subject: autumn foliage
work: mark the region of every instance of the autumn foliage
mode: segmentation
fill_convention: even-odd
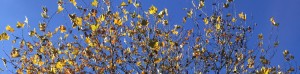
[[[143,7],[140,1],[136,0],[121,1],[119,4],[113,3],[109,0],[96,0],[84,2],[86,0],[58,0],[57,5],[57,10],[48,10],[46,6],[41,8],[41,16],[44,21],[39,23],[34,29],[24,30],[24,33],[16,35],[14,34],[16,30],[22,30],[28,28],[32,28],[28,22],[29,19],[26,16],[25,21],[16,21],[16,27],[7,25],[4,32],[0,36],[0,40],[5,41],[10,41],[14,44],[12,48],[11,52],[5,52],[9,58],[1,58],[6,66],[13,66],[14,69],[7,69],[13,73],[25,73],[29,74],[44,73],[64,73],[68,74],[81,73],[143,73],[141,74],[150,73],[202,73],[256,73],[260,74],[279,73],[285,74],[294,72],[298,69],[294,65],[283,67],[271,64],[271,60],[278,48],[279,43],[277,33],[279,25],[274,17],[270,17],[270,27],[272,27],[272,34],[268,39],[262,34],[254,35],[255,28],[257,24],[253,22],[249,22],[249,16],[243,12],[231,12],[234,10],[234,0],[214,1],[213,4],[208,4],[203,0],[191,0],[192,8],[185,8],[179,11],[187,11],[182,18],[182,23],[174,24],[169,24],[168,9],[164,8],[157,8],[154,3],[151,7]],[[66,21],[70,21],[71,25],[62,23],[53,30],[46,27],[53,25],[51,20],[54,15],[59,16],[63,14],[68,16]],[[282,53],[286,63],[292,63],[294,56],[286,50]],[[80,1],[89,5],[87,7],[79,4]],[[213,9],[212,13],[202,9]],[[248,42],[251,37],[255,39],[254,42]],[[264,39],[270,41],[269,43],[264,43]],[[54,14],[47,11],[56,11]],[[73,6],[69,8],[65,6]]]

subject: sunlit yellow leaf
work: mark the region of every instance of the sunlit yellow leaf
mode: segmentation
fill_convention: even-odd
[[[71,4],[72,3],[76,8],[77,3],[76,0],[69,0]]]
[[[48,18],[49,17],[47,13],[48,9],[45,7],[41,8],[43,9],[43,13],[42,11],[41,15],[43,18]]]
[[[134,2],[132,0],[128,0],[128,4],[130,4]]]
[[[209,22],[208,19],[209,18],[204,18],[203,21],[206,26]]]
[[[119,26],[123,25],[123,23],[121,19],[114,19],[114,24],[115,24]]]
[[[160,62],[161,62],[162,58],[157,58],[159,59],[155,59],[154,62],[156,64]]]
[[[228,8],[229,7],[229,3],[224,3],[223,6],[224,8]]]
[[[271,70],[270,68],[265,68],[264,65],[258,73],[259,74],[270,74]]]
[[[11,57],[13,58],[20,57],[19,50],[18,50],[15,48],[14,47],[11,53]]]
[[[65,34],[64,37],[64,39],[67,39],[69,35],[70,34]]]
[[[4,34],[3,32],[0,36],[0,40],[9,40],[10,36],[8,34],[4,32]]]
[[[235,21],[236,23],[236,18],[233,17],[231,21],[234,23]]]
[[[94,0],[91,4],[93,5],[91,6],[97,7],[98,5],[98,0]]]
[[[113,17],[118,18],[119,18],[119,12],[115,12],[113,15]]]
[[[30,38],[31,37],[35,35],[36,33],[35,27],[33,31],[32,29],[29,33]]]
[[[25,45],[25,40],[22,40],[20,43],[20,48],[23,48]]]
[[[23,28],[24,27],[24,23],[22,23],[18,21],[17,24],[17,28]]]
[[[78,55],[79,51],[79,48],[74,48],[72,54],[74,55]]]
[[[85,41],[89,46],[94,47],[95,46],[95,42],[94,44],[93,41],[90,39],[92,38],[86,37]]]
[[[289,51],[288,50],[284,50],[283,53],[284,57],[286,57],[289,53]]]
[[[9,25],[7,25],[6,28],[7,31],[14,32],[14,29]]]
[[[82,18],[78,17],[76,17],[76,22],[75,22],[78,26],[82,26]]]
[[[275,22],[274,17],[272,17],[271,16],[270,21],[272,24],[273,25],[277,27],[278,25],[279,27],[279,24]]]
[[[137,8],[142,6],[140,4],[140,2],[139,4],[136,0],[133,5]]]
[[[65,9],[60,5],[58,5],[57,13],[59,13]]]
[[[191,18],[193,14],[193,10],[191,9],[190,9],[187,14],[188,18]]]
[[[61,69],[65,66],[65,63],[61,61],[60,61],[56,63],[56,68]]]
[[[137,64],[135,65],[140,66],[141,65],[141,61],[139,61],[135,63]]]
[[[105,15],[100,15],[100,20],[103,21],[105,20]]]
[[[44,62],[43,61],[39,61],[38,64],[40,66],[44,65]]]
[[[171,30],[172,32],[172,34],[178,35],[178,31],[176,30]]]
[[[263,34],[261,32],[258,36],[258,37],[261,41],[263,38]]]
[[[49,32],[45,35],[50,38],[53,36],[53,33],[48,31]]]
[[[157,8],[153,5],[149,8],[149,12],[148,10],[149,14],[156,14],[157,12]]]
[[[33,64],[38,65],[39,63],[39,58],[40,60],[39,55],[35,54],[33,57],[32,59],[31,57],[31,59],[33,63]]]
[[[204,0],[201,0],[199,3],[199,8],[203,8],[205,4],[204,5]]]
[[[219,30],[220,30],[221,27],[219,23],[218,22],[215,26],[216,29]]]
[[[46,23],[40,23],[39,25],[40,31],[46,32],[45,31],[46,27]]]
[[[23,74],[23,70],[22,69],[18,69],[17,72],[17,74]]]
[[[128,5],[124,2],[123,2],[119,5],[122,6],[126,6]]]
[[[33,45],[29,42],[26,43],[28,49],[29,48],[31,51],[33,49]]]
[[[249,58],[248,61],[248,68],[254,68],[254,60],[251,58]]]
[[[122,64],[123,63],[122,59],[117,59],[116,62],[118,64]]]
[[[63,25],[62,24],[59,28],[60,32],[62,33],[66,32],[66,27]]]
[[[245,14],[242,12],[238,14],[241,19],[245,21],[246,19],[246,14]]]
[[[96,31],[99,27],[101,25],[97,24],[95,25],[91,25],[90,27],[92,31]]]

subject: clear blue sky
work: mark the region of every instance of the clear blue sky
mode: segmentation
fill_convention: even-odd
[[[300,41],[300,11],[299,9],[300,5],[300,0],[235,0],[236,6],[238,12],[242,11],[247,13],[247,16],[253,15],[254,19],[252,20],[258,24],[255,32],[259,33],[263,33],[264,35],[268,35],[271,30],[271,25],[268,19],[272,16],[275,16],[276,21],[280,23],[279,30],[279,36],[280,46],[279,44],[280,51],[277,52],[276,58],[272,59],[275,61],[278,60],[282,61],[282,49],[289,49],[291,53],[295,55],[296,60],[300,60],[300,55],[299,57],[300,52],[299,48],[300,44],[298,41]],[[0,32],[5,32],[5,26],[9,24],[15,27],[16,21],[23,21],[26,19],[23,17],[27,16],[29,20],[29,24],[32,26],[37,26],[39,22],[42,22],[42,19],[40,15],[41,11],[41,7],[44,6],[48,7],[50,13],[56,12],[57,6],[57,0],[1,0],[0,5]],[[192,6],[190,0],[142,0],[142,5],[144,10],[153,5],[157,6],[160,10],[164,8],[167,8],[169,12],[170,22],[174,22],[173,24],[177,23],[181,23],[183,15],[180,14],[186,14],[186,11],[182,11],[182,8],[189,8]],[[2,51],[2,49],[9,53],[11,49],[12,45],[7,43],[11,43],[6,41],[7,42],[0,42],[0,57],[6,57]],[[53,21],[57,21],[51,24],[53,28],[70,21],[55,20]],[[0,64],[0,68],[5,69],[2,62]],[[14,33],[21,33],[21,31],[17,31]],[[283,63],[281,62],[273,62],[276,63]],[[59,14],[58,17],[63,15]],[[27,32],[23,33],[27,35]],[[120,1],[118,0],[112,0],[115,1]],[[76,0],[79,1],[81,0]],[[119,0],[122,1],[124,0]]]

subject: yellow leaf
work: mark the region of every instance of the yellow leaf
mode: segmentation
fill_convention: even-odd
[[[141,61],[139,61],[135,63],[137,64],[135,65],[140,66],[141,65]]]
[[[271,70],[272,69],[268,68],[262,67],[260,72],[257,74],[270,74]]]
[[[69,0],[71,4],[72,3],[76,8],[77,3],[76,0]]]
[[[34,36],[36,33],[35,27],[33,31],[32,29],[29,34],[30,37]]]
[[[49,18],[49,16],[47,14],[48,9],[45,7],[41,8],[43,9],[43,13],[42,11],[41,16],[44,18]]]
[[[24,27],[24,23],[22,23],[18,21],[17,24],[17,28],[23,28]]]
[[[14,47],[11,53],[11,57],[13,58],[20,57],[19,51],[15,48]]]
[[[279,24],[275,22],[274,17],[272,17],[271,16],[270,21],[272,24],[272,25],[277,26],[279,26]]]
[[[97,7],[98,6],[98,2],[99,1],[95,0],[91,3],[93,5],[91,6]]]
[[[199,8],[200,8],[204,7],[205,3],[204,5],[204,0],[201,0],[199,4]]]
[[[140,2],[139,4],[136,0],[133,5],[137,8],[140,7]]]
[[[236,18],[233,17],[231,21],[234,23],[235,21],[236,23]]]
[[[7,31],[14,32],[14,29],[9,25],[7,25],[6,28]]]
[[[74,48],[72,54],[74,55],[78,55],[79,51],[79,48]]]
[[[263,38],[263,34],[261,32],[258,36],[258,37],[261,41]]]
[[[117,59],[116,62],[118,64],[122,64],[124,62],[120,59]]]
[[[121,19],[114,19],[114,24],[119,25],[117,26],[121,26],[123,23]]]
[[[65,34],[64,37],[64,39],[68,39],[67,38],[69,35],[70,34]]]
[[[245,21],[246,19],[246,14],[245,14],[242,12],[238,14],[241,19]]]
[[[46,24],[44,23],[40,23],[39,25],[40,31],[41,31],[45,32],[46,26]]]
[[[29,42],[26,43],[26,44],[28,48],[32,50],[33,49],[33,45]]]
[[[17,72],[17,74],[23,74],[23,70],[22,69],[18,69]]]
[[[96,9],[92,9],[91,11],[91,15],[94,17],[96,17],[98,11]],[[90,14],[89,15],[90,17]]]
[[[78,17],[76,17],[76,22],[75,22],[78,26],[82,26],[82,18]]]
[[[53,33],[48,31],[49,32],[45,35],[50,38],[53,36]]]
[[[0,40],[9,40],[10,36],[8,34],[4,32],[4,34],[3,32],[0,36]]]
[[[204,18],[203,21],[205,24],[206,25],[209,23],[208,18]]]
[[[157,9],[153,4],[149,9],[149,14],[156,14],[157,13]]]
[[[220,30],[221,27],[219,23],[218,22],[215,26],[217,30]]]
[[[71,65],[75,64],[74,63],[74,61],[67,59],[67,62]]]
[[[187,14],[188,17],[191,18],[193,14],[193,10],[191,9],[190,9]]]
[[[123,2],[119,5],[122,6],[126,6],[128,5],[124,2]]]
[[[33,63],[33,64],[38,65],[39,63],[39,55],[35,54],[33,58],[31,58],[31,59]]]
[[[159,63],[162,59],[163,58],[157,58],[159,59],[155,59],[154,62],[155,64]]]
[[[103,21],[105,20],[105,15],[100,15],[100,20]]]
[[[59,28],[60,32],[62,33],[66,32],[66,27],[63,25],[62,24]]]
[[[103,14],[99,16],[96,21],[97,23],[101,24],[103,20],[104,22],[105,18],[105,15]]]
[[[96,31],[99,27],[101,25],[97,24],[95,25],[91,25],[90,27],[92,31]]]
[[[64,67],[65,63],[61,61],[60,61],[56,63],[56,68],[61,69]]]
[[[130,4],[133,3],[132,0],[128,0],[129,5]]]
[[[58,5],[58,8],[57,13],[59,13],[65,9],[60,5]]]
[[[249,58],[248,61],[248,68],[254,68],[254,60],[251,58]]]
[[[216,23],[221,23],[222,19],[221,16],[218,16],[216,20],[218,22]]]
[[[41,66],[45,63],[43,61],[39,61],[38,64],[40,66]]]
[[[176,30],[171,30],[173,34],[178,35],[178,31]]]

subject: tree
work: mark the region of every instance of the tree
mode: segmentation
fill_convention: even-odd
[[[19,36],[14,34],[15,29],[9,25],[5,26],[7,31],[0,34],[0,40],[10,40],[17,45],[14,45],[10,53],[5,54],[11,58],[2,58],[5,65],[13,66],[17,71],[9,70],[14,73],[66,73],[70,74],[77,73],[256,73],[260,74],[279,73],[291,73],[297,70],[295,65],[282,68],[271,64],[271,60],[278,49],[279,42],[276,33],[280,24],[275,21],[274,17],[270,18],[273,32],[268,39],[269,44],[264,44],[264,36],[261,32],[255,40],[259,43],[250,43],[249,39],[254,36],[253,33],[256,24],[252,22],[245,23],[250,20],[244,12],[235,12],[233,0],[221,1],[213,1],[212,4],[206,4],[204,0],[192,0],[191,3],[195,7],[182,9],[187,12],[186,16],[182,18],[183,22],[177,25],[169,24],[168,15],[168,9],[162,9],[160,10],[154,5],[143,11],[141,2],[132,0],[124,1],[119,4],[115,4],[108,0],[94,0],[90,2],[71,0],[58,0],[58,6],[56,12],[49,16],[47,7],[42,7],[41,16],[45,19],[39,24],[38,31],[34,28],[29,31],[29,35],[23,33]],[[71,21],[71,24],[67,24],[61,25],[54,29],[47,28],[50,24],[52,17],[58,14],[67,14],[69,19],[64,21]],[[294,56],[286,50],[283,53],[284,58],[287,63],[293,63]],[[17,29],[24,30],[22,29],[29,28],[28,19],[23,22],[17,21]],[[89,6],[83,6],[76,3],[81,2]],[[212,12],[202,10],[204,9],[212,9]],[[194,27],[189,29],[187,25]],[[68,5],[73,7],[67,7]]]

